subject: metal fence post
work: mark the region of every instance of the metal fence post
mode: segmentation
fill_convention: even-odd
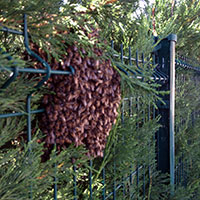
[[[175,119],[175,45],[177,40],[177,36],[175,35],[170,35],[168,38],[170,42],[170,177],[171,191],[172,195],[174,192],[175,174],[175,139],[174,135]]]
[[[170,183],[172,187],[172,194],[174,189],[174,179],[175,157],[175,151],[174,132],[174,128],[175,106],[175,44],[177,40],[177,36],[175,34],[171,34],[166,38],[164,39],[157,45],[155,53],[156,57],[156,63],[158,64],[157,68],[163,73],[164,73],[168,76],[168,80],[162,83],[160,90],[163,91],[170,91],[170,94],[164,95],[163,99],[166,105],[158,103],[158,110],[157,112],[161,117],[160,123],[162,126],[156,134],[157,144],[157,157],[158,169],[163,173],[170,173]]]

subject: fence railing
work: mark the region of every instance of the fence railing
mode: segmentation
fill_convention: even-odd
[[[122,100],[121,109],[121,122],[122,132],[112,147],[113,158],[101,169],[101,178],[99,178],[101,187],[101,194],[96,194],[97,189],[93,179],[96,166],[91,159],[89,162],[89,171],[87,183],[88,183],[88,199],[96,199],[135,199],[141,195],[145,200],[148,194],[148,189],[152,183],[152,175],[154,170],[154,165],[150,161],[155,155],[157,162],[157,169],[164,173],[170,173],[171,192],[173,195],[175,186],[182,183],[187,186],[188,173],[188,169],[193,161],[184,157],[184,152],[178,155],[177,160],[175,153],[175,132],[187,123],[195,124],[195,120],[199,118],[199,111],[194,108],[191,113],[189,121],[185,119],[181,119],[179,125],[175,121],[175,80],[181,80],[185,77],[180,69],[187,69],[193,72],[189,75],[194,77],[194,82],[197,86],[200,80],[199,75],[200,70],[199,67],[188,64],[185,60],[179,57],[175,60],[175,50],[176,36],[172,34],[159,43],[152,54],[153,65],[156,66],[150,78],[160,84],[159,91],[170,91],[170,93],[164,95],[163,99],[164,103],[157,102],[158,109],[153,106],[152,102],[145,102],[144,97],[139,95],[126,97]],[[70,71],[51,70],[50,66],[30,49],[28,43],[28,37],[26,15],[24,17],[24,32],[16,31],[4,27],[0,30],[24,36],[24,42],[26,49],[30,55],[34,57],[43,64],[44,69],[18,68],[20,67],[7,68],[0,65],[0,71],[9,70],[13,72],[10,78],[3,84],[2,89],[7,88],[18,77],[20,73],[24,73],[45,74],[44,78],[34,88],[40,88],[46,80],[47,81],[51,74],[64,75],[75,74],[73,66],[70,66]],[[119,70],[131,78],[142,79],[142,70],[144,70],[141,66],[145,65],[144,54],[140,60],[137,52],[134,59],[131,53],[131,49],[129,46],[129,55],[124,55],[123,48],[122,44],[120,54],[113,54],[113,61],[117,60],[116,64]],[[16,112],[0,114],[0,118],[15,117],[25,115],[27,116],[27,131],[28,143],[32,138],[31,132],[32,128],[32,124],[31,115],[43,112],[43,109],[31,110],[31,98],[33,91],[27,97],[27,107],[25,113]],[[137,158],[133,161],[127,161],[127,163],[119,163],[118,156],[122,156],[118,144],[126,146],[131,144],[126,140],[136,136],[135,141],[140,142],[133,145],[134,148],[141,152],[137,152],[132,148],[130,149],[132,158]],[[161,117],[159,122],[161,126],[157,132],[149,135],[145,131],[145,126],[149,126],[148,122],[155,120],[157,115]],[[73,190],[74,200],[79,199],[79,187],[77,178],[80,178],[77,171],[77,166],[73,165]],[[54,200],[58,199],[57,191],[59,190],[57,177],[54,178]],[[123,65],[124,62],[131,66],[136,66],[135,72],[130,69],[125,70],[119,65],[120,61]],[[132,132],[124,134],[128,126]],[[144,158],[139,158],[142,154],[148,162],[144,162]],[[104,162],[104,157],[97,162]],[[153,152],[150,157],[148,150]],[[175,70],[178,75],[175,79]],[[180,87],[176,91],[181,92]],[[113,42],[111,47],[114,49]],[[10,56],[8,59],[12,59]],[[134,119],[131,121],[128,119]]]

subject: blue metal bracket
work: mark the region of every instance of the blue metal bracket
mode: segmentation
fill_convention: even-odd
[[[160,44],[155,47],[154,48],[153,52],[155,52],[161,49],[162,47],[162,45]]]
[[[0,23],[1,29],[0,27],[0,31],[7,32],[12,34],[23,35],[23,32],[18,31],[13,29],[8,28],[4,26],[3,27]]]
[[[51,74],[51,68],[47,62],[43,60],[40,56],[35,53],[30,49],[28,39],[27,24],[27,16],[28,15],[24,14],[24,33],[23,31],[24,38],[24,42],[26,50],[28,53],[30,55],[38,60],[46,69],[46,76],[40,81],[36,87],[37,88],[41,87],[44,83],[46,81],[47,81]]]

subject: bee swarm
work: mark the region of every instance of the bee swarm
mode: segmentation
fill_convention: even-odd
[[[57,149],[60,151],[73,143],[76,146],[85,145],[88,150],[88,156],[96,157],[101,156],[102,158],[104,149],[106,144],[106,140],[112,127],[116,120],[118,114],[117,110],[119,106],[121,98],[120,91],[120,76],[111,65],[111,60],[105,60],[95,59],[87,56],[87,53],[82,49],[78,50],[77,46],[69,46],[67,49],[67,55],[63,56],[62,62],[57,62],[54,58],[50,64],[52,70],[69,70],[70,64],[75,70],[75,75],[51,75],[47,82],[48,88],[55,93],[53,94],[45,94],[43,98],[43,106],[45,110],[41,117],[40,124],[40,128],[46,136],[45,141],[45,146],[50,149],[56,142]],[[102,56],[103,52],[95,46],[93,50],[98,59]],[[32,47],[43,59],[47,60],[44,52],[43,54],[34,44]],[[44,68],[42,65],[37,63],[36,68]],[[79,55],[81,50],[83,56]]]

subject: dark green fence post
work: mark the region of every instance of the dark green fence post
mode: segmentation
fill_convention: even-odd
[[[175,155],[174,131],[175,101],[175,44],[177,40],[177,36],[175,34],[171,34],[166,38],[164,39],[157,45],[155,53],[156,57],[156,63],[158,64],[157,69],[168,76],[168,80],[162,82],[162,86],[159,89],[162,91],[170,91],[170,94],[165,95],[163,99],[165,101],[165,105],[158,102],[158,109],[157,114],[161,115],[160,124],[163,126],[159,130],[156,135],[157,143],[157,156],[158,170],[164,173],[170,173],[170,183],[172,187],[172,191],[173,193],[174,181],[174,177]]]

